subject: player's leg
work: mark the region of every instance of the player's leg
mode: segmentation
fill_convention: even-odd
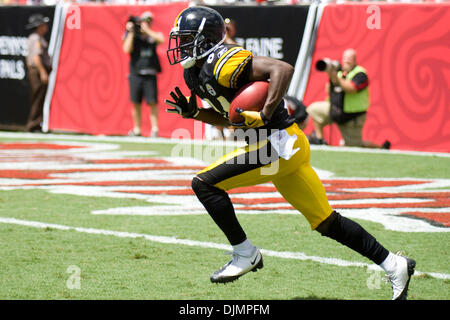
[[[296,209],[305,216],[310,224],[312,230],[315,230],[333,211],[328,201],[323,184],[309,164],[302,164],[300,168],[288,176],[278,178],[273,180],[274,185],[286,201],[287,201]]]
[[[310,164],[310,147],[307,138],[303,132],[297,128],[293,128],[291,134],[296,134],[298,140],[295,144],[303,151],[295,153],[295,156],[287,160],[280,158],[280,166],[286,170],[273,178],[273,183],[284,199],[305,216],[309,222],[313,230],[330,215],[333,210],[328,201],[325,189],[322,182],[313,169]]]
[[[409,281],[414,269],[415,263],[412,259],[408,259],[391,253],[378,242],[375,238],[356,222],[342,216],[337,212],[332,210],[328,202],[324,187],[311,166],[308,162],[303,162],[295,173],[289,175],[284,177],[278,177],[274,182],[277,189],[289,203],[290,203],[307,218],[313,230],[317,230],[322,236],[326,236],[333,239],[350,248],[371,260],[382,267],[387,273],[393,285],[393,299],[402,299],[406,298]]]
[[[237,219],[231,202],[226,191],[234,188],[255,185],[271,181],[278,176],[283,176],[295,170],[299,162],[303,158],[308,144],[307,139],[297,125],[293,124],[292,126],[284,130],[277,131],[275,135],[267,140],[231,152],[197,174],[193,181],[193,188],[197,196],[213,219],[227,237],[233,247],[233,259],[221,269],[215,272],[210,279],[214,282],[225,282],[233,280],[249,271],[262,267],[262,257],[258,249],[248,240]],[[291,158],[290,162],[284,161],[283,158]],[[300,134],[303,138],[296,136]]]
[[[233,205],[228,195],[225,191],[214,186],[202,180],[196,176],[192,181],[192,187],[198,198],[214,221],[226,236],[233,248],[232,259],[222,267],[213,273],[210,277],[211,282],[216,283],[224,283],[232,281],[251,271],[255,271],[263,267],[263,260],[259,249],[254,246],[247,237],[236,216]]]
[[[272,150],[271,144],[267,142],[257,144],[237,149],[218,160],[197,174],[192,181],[192,187],[198,198],[214,221],[226,236],[233,248],[233,257],[231,261],[211,275],[211,282],[227,282],[232,281],[246,273],[264,267],[260,251],[248,239],[236,216],[233,205],[226,191],[235,187],[254,185],[270,181],[272,177],[262,173],[279,160],[275,150]]]
[[[342,216],[334,210],[333,213],[319,225],[316,229],[322,236],[326,236],[335,240],[366,257],[384,269],[392,284],[393,294],[392,299],[396,300],[399,299],[401,300],[406,299],[409,282],[411,277],[414,272],[414,268],[416,263],[414,260],[391,253],[385,248],[369,233],[360,225],[354,221]]]
[[[236,217],[232,203],[226,191],[237,187],[254,185],[268,182],[273,178],[269,175],[262,175],[260,170],[264,170],[278,160],[278,156],[272,148],[270,143],[264,142],[243,148],[239,148],[229,153],[216,161],[201,171],[197,173],[192,182],[192,187],[198,198],[215,222],[224,233],[232,246],[242,243],[247,238]],[[266,155],[270,154],[271,159],[262,159],[262,154]]]

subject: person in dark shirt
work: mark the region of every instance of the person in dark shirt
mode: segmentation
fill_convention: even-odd
[[[184,79],[190,91],[188,99],[177,86],[170,94],[171,98],[164,101],[171,107],[167,111],[188,118],[216,125],[232,125],[228,117],[230,103],[238,90],[247,84],[256,81],[269,81],[267,99],[261,111],[242,111],[243,122],[233,124],[246,129],[248,144],[229,153],[197,173],[192,180],[192,189],[213,220],[225,235],[233,248],[232,259],[209,277],[212,283],[223,283],[233,281],[247,273],[263,268],[263,260],[261,252],[248,238],[237,218],[227,191],[239,187],[245,187],[272,182],[285,200],[305,216],[312,229],[345,245],[370,259],[384,268],[393,283],[393,299],[404,299],[415,264],[414,260],[391,253],[357,223],[342,216],[331,208],[323,185],[310,163],[310,149],[307,137],[288,113],[284,98],[293,74],[293,67],[288,63],[271,58],[257,56],[237,45],[224,43],[226,36],[224,21],[218,12],[210,8],[193,6],[182,11],[177,17],[171,32],[167,54],[171,65],[179,63],[184,67]],[[205,109],[197,107],[197,96],[209,102],[211,108]]]
[[[126,30],[123,41],[123,48],[124,52],[130,54],[130,72],[129,77],[130,97],[133,104],[132,114],[134,125],[133,129],[129,133],[129,135],[141,135],[141,105],[143,97],[151,108],[150,120],[151,124],[151,136],[154,137],[158,136],[158,108],[157,85],[157,75],[161,70],[159,60],[156,51],[157,45],[164,42],[164,35],[160,32],[155,31],[152,27],[153,19],[153,14],[147,10],[135,21],[128,21],[126,25]]]
[[[338,126],[344,141],[345,146],[355,146],[373,148],[380,148],[389,149],[391,144],[387,139],[382,146],[362,138],[362,132],[366,118],[366,113],[369,106],[369,81],[366,70],[356,62],[356,51],[353,49],[348,49],[344,51],[342,58],[342,70],[336,70],[336,68],[331,68],[327,69],[330,81],[326,84],[326,90],[329,97],[329,101],[313,102],[306,110],[311,117],[314,125],[314,134],[309,139],[311,144],[325,144],[323,133],[323,127],[335,122]]]
[[[32,30],[32,32],[28,38],[28,54],[26,58],[27,70],[27,75],[30,86],[31,107],[26,126],[26,131],[32,132],[42,130],[43,110],[46,92],[48,87],[49,75],[51,71],[51,59],[48,52],[48,43],[44,36],[48,33],[49,29],[48,23],[50,19],[38,13],[30,16],[26,28]]]

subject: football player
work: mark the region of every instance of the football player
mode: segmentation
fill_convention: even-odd
[[[256,56],[238,45],[224,43],[226,33],[224,21],[218,12],[208,7],[194,6],[182,11],[177,17],[170,33],[169,47],[167,53],[170,64],[180,63],[184,68],[184,79],[191,92],[188,99],[177,86],[170,94],[172,99],[164,101],[171,107],[166,111],[214,125],[229,126],[228,111],[232,100],[239,88],[253,81],[270,80],[267,99],[261,112],[243,110],[240,114],[245,120],[238,125],[256,133],[257,139],[219,159],[198,173],[192,180],[192,187],[199,200],[233,247],[232,257],[230,261],[211,275],[210,280],[215,283],[230,282],[249,272],[263,267],[263,258],[259,249],[248,239],[235,214],[234,208],[227,191],[234,188],[272,182],[285,200],[305,216],[311,227],[322,235],[333,239],[363,255],[382,267],[386,272],[392,284],[394,299],[406,299],[408,285],[415,266],[414,260],[389,252],[376,239],[357,223],[342,216],[330,207],[323,185],[310,164],[310,150],[308,139],[285,109],[283,97],[288,88],[293,72],[293,67],[287,63],[272,58]],[[196,96],[209,102],[212,108],[206,109],[198,108]]]

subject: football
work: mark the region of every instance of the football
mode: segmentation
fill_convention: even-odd
[[[238,107],[244,111],[261,111],[265,103],[268,93],[268,89],[269,83],[266,81],[256,81],[248,84],[243,87],[237,92],[232,101],[229,110],[229,120],[234,123],[240,123],[244,121],[244,119],[236,110]]]

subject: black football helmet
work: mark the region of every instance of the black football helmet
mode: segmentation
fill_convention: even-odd
[[[197,6],[193,6],[182,11],[177,17],[170,33],[169,43],[169,47],[167,51],[168,60],[171,65],[179,63],[186,69],[194,66],[197,60],[204,58],[224,42],[226,33],[225,24],[221,15],[216,11],[207,7]]]

